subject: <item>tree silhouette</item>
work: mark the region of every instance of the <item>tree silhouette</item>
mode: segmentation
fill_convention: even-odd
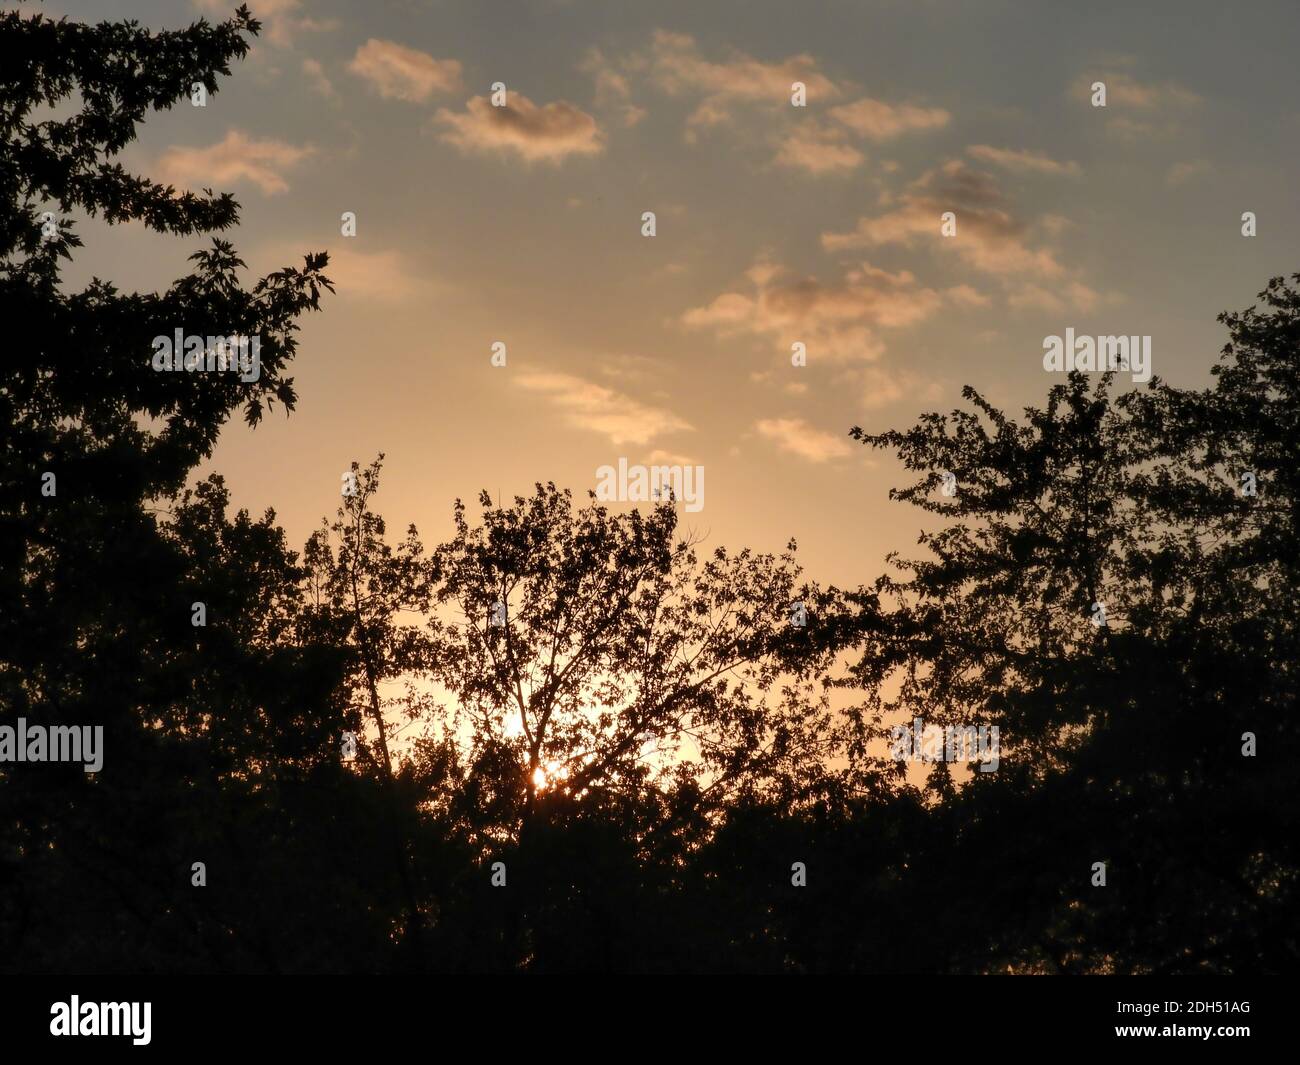
[[[406,943],[418,955],[424,920],[415,882],[418,875],[412,846],[414,795],[408,774],[397,775],[389,741],[396,727],[386,713],[394,699],[381,696],[381,687],[391,682],[406,682],[406,692],[398,701],[409,724],[430,712],[430,696],[414,686],[414,681],[429,672],[434,645],[418,625],[401,624],[403,613],[428,613],[432,599],[431,575],[414,525],[396,551],[385,542],[386,523],[368,507],[378,487],[383,455],[364,471],[354,463],[335,522],[311,536],[304,553],[317,633],[323,641],[349,648],[349,668],[343,679],[343,693],[354,715],[369,718],[379,757],[372,759],[391,804],[391,816],[385,819],[406,909]]]
[[[595,502],[574,512],[569,494],[540,484],[531,498],[517,497],[512,506],[494,506],[485,493],[481,525],[470,526],[463,505],[456,504],[456,536],[436,552],[437,602],[446,609],[432,620],[436,679],[453,694],[473,733],[474,759],[508,749],[514,769],[515,813],[525,827],[538,811],[540,789],[573,796],[659,784],[695,787],[702,802],[716,802],[740,791],[813,794],[822,786],[823,758],[836,747],[837,726],[820,685],[836,646],[835,624],[844,612],[837,592],[800,582],[792,545],[780,557],[715,548],[702,563],[691,539],[675,539],[676,513],[670,503],[616,517]]]
[[[333,695],[342,667],[330,648],[296,643],[300,577],[273,524],[226,518],[224,490],[217,481],[183,501],[174,497],[237,408],[252,425],[277,401],[290,410],[295,398],[286,370],[295,352],[295,318],[319,305],[323,254],[242,288],[235,251],[223,240],[192,256],[196,269],[161,293],[124,293],[98,278],[80,293],[60,286],[60,266],[82,242],[67,214],[75,209],[114,225],[136,219],[155,232],[186,236],[223,230],[237,222],[237,206],[228,195],[182,193],[128,173],[115,161],[149,111],[171,107],[198,80],[211,92],[259,27],[245,9],[225,23],[154,35],[130,23],[87,26],[9,11],[0,16],[5,61],[0,79],[0,302],[11,324],[11,344],[0,369],[0,598],[0,722],[102,726],[105,767],[92,778],[78,765],[0,766],[6,815],[0,828],[0,937],[7,969],[273,969],[307,963],[313,949],[345,966],[373,951],[373,937],[354,934],[371,917],[362,909],[331,930],[311,949],[291,935],[306,907],[287,896],[326,861],[305,851],[301,823],[305,794],[316,791],[316,815],[363,808],[357,785],[321,763],[322,741],[339,730]],[[150,338],[179,326],[187,333],[261,336],[261,374],[255,382],[230,373],[154,373]],[[194,860],[212,867],[211,886],[196,892],[189,881]],[[280,876],[296,850],[302,866],[294,881]],[[56,105],[64,117],[34,119],[36,108]],[[193,625],[195,602],[205,604],[207,625]]]
[[[297,321],[331,289],[323,253],[244,286],[234,245],[218,238],[191,256],[193,270],[160,293],[123,293],[104,279],[67,293],[60,269],[82,244],[69,212],[183,237],[222,232],[239,221],[229,194],[181,192],[127,172],[115,161],[147,115],[183,100],[196,80],[213,94],[260,27],[243,7],[229,21],[152,34],[131,22],[90,26],[4,12],[0,90],[0,302],[12,331],[0,384],[0,722],[103,726],[104,766],[0,764],[0,967],[15,971],[317,971],[1254,972],[1293,969],[1297,956],[1296,636],[1300,277],[1272,279],[1256,307],[1220,317],[1230,336],[1211,388],[1114,392],[1114,377],[1073,374],[1017,421],[967,387],[967,407],[899,431],[852,434],[899,457],[920,480],[892,495],[922,507],[937,526],[871,586],[841,591],[806,580],[794,557],[712,547],[679,528],[673,501],[622,514],[542,483],[529,496],[455,506],[452,538],[427,550],[413,526],[394,543],[375,507],[383,458],[361,469],[335,516],[295,552],[273,513],[234,512],[222,477],[193,478],[237,410],[252,428],[277,404],[292,411]],[[889,749],[893,726],[919,717],[934,727],[997,726],[1001,761],[991,773],[936,760],[920,788]],[[154,371],[151,339],[173,332],[260,337],[260,375]],[[359,759],[343,760],[343,732],[359,733]]]
[[[359,690],[371,700],[376,735],[384,727],[377,681],[415,682],[402,704],[429,727],[402,772],[431,786],[419,802],[477,846],[482,861],[502,859],[515,876],[509,907],[490,918],[501,924],[500,965],[537,955],[539,939],[569,954],[575,941],[610,938],[607,932],[557,933],[576,919],[568,910],[598,890],[605,919],[621,908],[609,905],[620,875],[633,896],[642,888],[637,862],[680,861],[683,848],[703,837],[711,818],[740,794],[791,804],[841,786],[830,756],[846,742],[847,724],[829,710],[824,676],[856,628],[840,593],[801,582],[792,545],[781,557],[716,549],[702,562],[690,538],[678,539],[672,502],[617,517],[595,503],[575,511],[570,495],[548,484],[504,507],[481,496],[482,521],[472,526],[462,503],[455,507],[455,536],[425,558],[414,528],[395,552],[383,542],[384,521],[369,509],[381,469],[378,462],[358,475],[358,488],[331,529],[344,546],[336,558],[318,533],[305,554],[322,578],[315,581],[358,645]],[[597,880],[570,881],[562,871],[594,866],[608,870]],[[401,610],[427,613],[427,633],[397,620]],[[572,859],[582,841],[613,849]],[[447,712],[429,697],[434,688],[451,696]],[[446,895],[434,905],[448,924]]]
[[[949,765],[936,763],[930,786],[943,801],[934,814],[957,842],[932,875],[957,879],[956,855],[970,862],[961,910],[1005,915],[966,947],[988,963],[1093,971],[1245,971],[1282,969],[1295,958],[1296,796],[1286,783],[1296,751],[1294,660],[1297,550],[1294,537],[1297,376],[1297,292],[1278,278],[1261,295],[1271,309],[1223,316],[1231,335],[1213,389],[1190,393],[1153,380],[1147,390],[1110,399],[1111,374],[1092,387],[1076,373],[1018,425],[967,388],[974,410],[927,416],[910,432],[853,433],[870,446],[894,449],[923,479],[896,494],[950,520],[941,531],[921,537],[931,557],[903,565],[905,579],[881,578],[875,589],[892,607],[855,671],[883,739],[889,713],[947,723],[989,722],[1002,728],[1003,765],[954,793]],[[1093,861],[1108,863],[1108,887],[1093,889],[1087,875]],[[955,496],[934,495],[946,472],[956,476]],[[1255,475],[1258,495],[1243,493],[1245,472]],[[1022,870],[1011,888],[1005,871]],[[897,695],[886,683],[901,674]]]

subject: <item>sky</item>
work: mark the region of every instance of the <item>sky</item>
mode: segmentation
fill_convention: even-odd
[[[1295,61],[1300,5],[1286,3],[1050,4],[941,0],[815,3],[409,0],[250,0],[265,31],[204,108],[184,105],[149,119],[122,162],[160,181],[235,193],[243,222],[232,238],[255,277],[328,249],[337,293],[301,323],[295,414],[274,413],[254,431],[234,420],[204,470],[223,473],[238,507],[272,508],[298,544],[338,505],[341,471],[387,453],[378,509],[396,530],[414,521],[429,544],[449,536],[453,499],[526,493],[549,480],[585,499],[602,465],[667,463],[705,467],[703,508],[681,518],[706,543],[777,551],[793,536],[810,577],[841,586],[872,582],[890,550],[911,551],[924,516],[887,495],[908,478],[894,458],[848,440],[848,429],[909,428],[923,411],[955,408],[967,383],[1005,409],[1040,403],[1059,378],[1042,367],[1044,337],[1065,334],[1151,336],[1153,372],[1176,386],[1203,386],[1225,338],[1217,313],[1250,305],[1270,276],[1300,270],[1300,118]],[[166,288],[205,242],[88,222],[67,286],[106,276],[126,290]],[[84,20],[131,18],[170,30],[234,11],[227,0],[100,0],[42,4],[46,13]],[[356,237],[341,235],[343,212],[355,213]],[[1242,236],[1244,211],[1256,214],[1256,236]],[[506,366],[491,365],[495,342],[506,345]],[[804,344],[807,365],[792,366],[793,344]],[[1093,106],[1095,82],[1106,85],[1106,106]],[[957,233],[940,232],[950,210]]]

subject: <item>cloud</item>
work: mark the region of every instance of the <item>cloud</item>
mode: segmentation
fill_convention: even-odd
[[[659,30],[654,33],[647,66],[651,78],[659,88],[671,95],[699,92],[719,102],[733,100],[764,101],[789,106],[792,82],[804,82],[810,98],[839,96],[839,89],[816,69],[816,59],[806,54],[798,54],[777,62],[765,62],[740,52],[733,52],[723,61],[710,61],[702,56],[694,38],[689,35]]]
[[[352,239],[340,239],[327,246],[329,261],[324,272],[335,286],[338,299],[345,301],[355,300],[388,306],[407,304],[445,294],[452,286],[423,275],[419,266],[403,253],[395,249],[360,251]],[[287,264],[301,264],[304,252],[323,250],[308,239],[300,242],[276,242],[260,246],[249,257],[250,267],[260,275],[283,267]]]
[[[871,368],[870,374],[864,375],[862,382],[862,404],[864,409],[873,410],[881,409],[897,402],[906,396],[915,386],[915,379],[909,375],[885,372],[877,368]]]
[[[693,457],[654,448],[647,457],[646,461],[650,464],[666,464],[682,466],[692,466],[696,464]]]
[[[788,370],[784,369],[779,370],[767,369],[767,370],[751,372],[748,379],[756,385],[778,388],[791,395],[806,395],[810,388],[805,381],[791,380]]]
[[[718,58],[706,58],[693,36],[657,29],[648,48],[611,61],[594,49],[587,54],[582,68],[595,78],[598,105],[629,98],[634,79],[670,96],[679,98],[696,97],[698,101],[687,118],[687,142],[693,142],[701,131],[733,123],[740,107],[757,107],[772,114],[790,108],[793,83],[803,82],[809,103],[839,98],[843,92],[817,68],[817,60],[806,54],[793,55],[777,61],[766,61],[732,49]]]
[[[1046,214],[1039,219],[1039,223],[1046,232],[1053,236],[1058,236],[1075,227],[1073,221],[1063,216],[1052,214]]]
[[[947,125],[951,116],[946,110],[935,108],[924,108],[911,105],[893,105],[870,98],[861,99],[832,108],[829,113],[833,119],[855,133],[873,141],[881,141],[893,138],[906,132],[941,128]]]
[[[969,308],[990,306],[991,301],[987,296],[967,284],[960,284],[946,289],[944,294],[948,297],[949,302],[958,306]]]
[[[929,239],[954,252],[978,270],[997,275],[1032,273],[1044,277],[1059,277],[1064,269],[1049,249],[1031,247],[1027,242],[1028,225],[1010,215],[997,183],[989,174],[969,168],[962,160],[953,160],[919,177],[901,196],[899,206],[876,217],[861,217],[852,231],[821,234],[823,248],[834,251],[893,244],[912,246],[918,237]],[[956,236],[940,236],[941,215],[949,211],[955,212],[957,223]]]
[[[252,13],[264,26],[263,38],[278,47],[289,47],[298,35],[304,32],[317,32],[335,30],[339,24],[337,19],[329,18],[323,19],[299,14],[302,6],[301,0],[254,0]],[[232,14],[235,5],[232,0],[195,0],[195,7],[206,14],[223,18]]]
[[[854,170],[864,161],[864,155],[849,139],[854,136],[876,142],[887,140],[910,131],[940,128],[948,123],[950,116],[945,110],[922,108],[910,105],[894,105],[863,97],[851,103],[831,108],[828,122],[820,123],[810,117],[802,117],[793,123],[780,141],[774,161],[780,165],[803,169],[815,175]]]
[[[540,161],[558,163],[569,155],[597,155],[604,150],[603,138],[595,118],[564,100],[538,106],[521,93],[510,93],[506,107],[494,107],[486,97],[474,97],[467,102],[465,112],[457,113],[444,108],[437,112],[436,121],[447,128],[441,137],[467,153],[515,153],[529,162]]]
[[[338,95],[332,83],[324,71],[322,64],[316,60],[309,57],[302,60],[301,69],[314,91],[329,100],[338,100]]]
[[[594,47],[589,49],[578,67],[580,71],[590,74],[593,78],[597,104],[601,105],[628,100],[632,94],[628,78],[616,68],[614,64],[608,60],[600,49]]]
[[[667,367],[662,360],[647,356],[623,353],[608,354],[602,353],[599,357],[600,373],[606,377],[618,380],[628,384],[651,386],[661,383]]]
[[[617,69],[598,48],[590,48],[577,69],[592,75],[595,89],[595,101],[598,108],[605,108],[615,111],[621,124],[627,128],[632,128],[647,116],[648,109],[630,102],[632,90],[628,77]]]
[[[885,347],[875,331],[912,325],[933,314],[943,302],[936,291],[918,286],[913,276],[905,271],[895,274],[864,264],[848,269],[839,280],[823,282],[814,277],[797,277],[762,259],[747,272],[748,290],[723,292],[706,305],[688,310],[680,319],[687,328],[712,330],[718,336],[756,335],[771,338],[779,349],[788,353],[793,342],[805,342],[810,359],[827,358],[838,361],[869,361],[879,358]]]
[[[774,161],[783,166],[803,169],[815,175],[852,170],[861,164],[865,158],[862,152],[844,141],[839,134],[819,126],[810,120],[807,124],[795,126],[779,145]]]
[[[407,303],[432,295],[439,286],[420,275],[419,271],[404,254],[396,250],[362,251],[347,247],[330,249],[330,262],[325,272],[335,284],[339,296],[344,299],[355,298],[391,305]]]
[[[780,449],[815,463],[820,463],[850,455],[852,450],[847,441],[839,436],[811,427],[802,418],[776,418],[759,420],[754,427],[763,437],[776,443]]]
[[[311,145],[297,146],[272,139],[255,140],[232,128],[221,142],[204,148],[175,146],[168,148],[159,159],[158,172],[162,181],[188,188],[217,187],[241,181],[253,182],[267,196],[286,192],[290,187],[282,174],[316,151]]]
[[[1171,166],[1166,175],[1166,183],[1172,187],[1180,186],[1195,178],[1211,172],[1211,164],[1204,160],[1196,160],[1176,163]]]
[[[394,98],[413,103],[423,103],[436,93],[446,93],[461,90],[461,62],[449,59],[436,59],[426,53],[389,41],[372,38],[359,48],[347,67],[351,72],[370,83],[383,98]]]
[[[910,131],[944,127],[951,118],[946,110],[863,98],[833,107],[818,120],[809,109],[844,98],[851,85],[837,84],[820,69],[816,58],[803,52],[778,60],[764,60],[733,49],[708,58],[692,35],[660,30],[653,33],[649,47],[612,60],[598,49],[589,49],[580,68],[594,78],[597,106],[627,106],[635,85],[647,85],[674,98],[696,98],[686,120],[686,142],[694,143],[707,131],[721,127],[775,148],[774,163],[818,175],[847,172],[860,166],[865,157],[853,140],[884,141]],[[805,86],[807,107],[793,108],[791,97],[795,82]],[[762,123],[744,128],[740,120],[744,111],[758,116]]]
[[[1107,107],[1116,105],[1150,112],[1194,106],[1201,102],[1201,97],[1194,92],[1174,82],[1154,83],[1142,83],[1124,72],[1113,71],[1102,75],[1085,77],[1079,82],[1077,92],[1084,101],[1091,103],[1093,81],[1102,81],[1106,87]]]
[[[691,426],[670,410],[648,405],[612,389],[563,373],[535,371],[521,371],[512,376],[515,383],[529,391],[540,394],[562,411],[568,424],[574,427],[603,434],[616,446],[627,443],[643,445],[660,435],[691,430]]]
[[[1179,132],[1182,118],[1188,111],[1202,103],[1202,98],[1194,92],[1174,82],[1144,83],[1121,71],[1112,70],[1106,73],[1082,77],[1075,85],[1074,98],[1090,106],[1092,97],[1092,83],[1099,81],[1106,85],[1106,107],[1097,109],[1104,113],[1107,131],[1129,140],[1172,136]]]
[[[1015,288],[1009,295],[1007,301],[1009,306],[1018,310],[1036,310],[1058,314],[1070,309],[1085,313],[1094,310],[1101,298],[1096,291],[1081,282],[1073,281],[1063,285],[1057,291],[1051,291],[1032,283],[1025,283]]]
[[[1040,153],[1029,150],[1017,150],[996,148],[986,145],[974,145],[967,148],[968,155],[1013,172],[1033,172],[1054,175],[1076,176],[1082,171],[1076,162],[1060,162]]]

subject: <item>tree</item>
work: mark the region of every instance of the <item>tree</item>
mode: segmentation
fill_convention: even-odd
[[[968,408],[861,441],[898,452],[921,481],[894,493],[947,523],[871,588],[844,592],[805,581],[793,555],[711,549],[679,533],[672,501],[620,516],[545,484],[509,503],[483,496],[477,521],[457,501],[452,539],[427,553],[413,526],[394,544],[373,505],[382,465],[361,469],[335,520],[293,552],[273,513],[232,512],[224,481],[192,477],[236,410],[254,427],[276,403],[291,411],[297,323],[331,288],[319,254],[244,287],[234,244],[216,238],[164,293],[123,293],[102,279],[69,294],[59,270],[82,243],[68,212],[185,237],[223,232],[239,220],[232,197],[165,188],[114,163],[148,113],[183,99],[196,79],[212,94],[259,27],[243,7],[227,22],[154,35],[131,23],[86,26],[10,12],[0,15],[0,299],[12,332],[0,389],[0,720],[103,727],[104,768],[0,764],[0,965],[25,971],[633,970],[1242,972],[1292,969],[1297,955],[1296,638],[1300,276],[1270,281],[1258,307],[1221,317],[1230,334],[1212,389],[1112,393],[1113,379],[1072,375],[1018,421],[967,388]],[[997,725],[1002,745],[997,772],[965,774],[938,762],[921,790],[882,751],[897,717],[941,725]],[[154,371],[151,338],[177,327],[187,334],[260,337],[260,374]],[[362,734],[358,762],[341,761],[342,731]],[[490,887],[488,862],[508,866],[510,890]],[[809,866],[806,887],[789,882],[793,861]],[[837,680],[859,706],[832,702]]]
[[[258,890],[279,857],[274,841],[296,840],[303,877],[330,866],[292,827],[302,794],[331,772],[317,743],[338,733],[331,693],[341,670],[331,647],[300,643],[296,562],[272,521],[228,520],[219,481],[178,500],[177,493],[238,408],[252,426],[277,402],[292,410],[296,320],[329,288],[322,254],[243,287],[233,245],[219,239],[192,256],[196,269],[161,293],[125,293],[97,278],[83,292],[65,292],[59,269],[82,243],[69,211],[180,236],[219,232],[237,224],[238,206],[229,195],[184,193],[132,174],[114,162],[149,112],[170,107],[199,80],[213,93],[259,26],[244,7],[228,22],[154,34],[132,22],[91,26],[9,11],[0,19],[0,300],[11,330],[0,385],[0,720],[104,728],[104,767],[92,777],[79,766],[0,766],[7,814],[0,832],[0,938],[7,967],[66,969],[282,968],[311,958],[287,936],[301,905],[274,906],[302,880],[284,881],[284,895]],[[152,338],[175,327],[188,334],[260,336],[261,375],[154,371]],[[208,861],[212,885],[206,896],[191,887],[191,863]],[[196,600],[207,608],[206,626],[194,622]],[[33,118],[46,105],[63,117]],[[352,792],[345,777],[332,795]]]
[[[418,956],[424,920],[416,884],[418,873],[411,843],[416,799],[409,773],[397,773],[390,743],[396,728],[386,713],[396,701],[410,724],[433,712],[430,693],[416,685],[429,674],[434,646],[420,625],[401,623],[403,614],[426,615],[432,603],[431,574],[415,527],[409,525],[405,539],[395,550],[385,541],[386,522],[368,507],[379,488],[383,454],[364,471],[354,462],[335,521],[310,537],[304,554],[317,636],[325,642],[349,648],[348,668],[342,680],[342,693],[358,733],[361,718],[368,718],[379,757],[371,759],[391,804],[384,820],[404,898],[407,943]],[[405,693],[398,698],[381,696],[381,689],[395,683],[405,683]]]
[[[675,539],[676,515],[670,502],[617,517],[595,502],[575,512],[569,495],[548,484],[504,507],[481,495],[482,523],[471,526],[462,503],[455,507],[456,536],[436,552],[438,615],[430,625],[437,652],[433,675],[454,696],[472,739],[472,763],[509,767],[501,785],[510,796],[502,828],[530,826],[548,795],[580,796],[652,786],[692,789],[705,806],[746,791],[793,799],[818,794],[834,776],[824,764],[840,733],[820,681],[843,638],[844,611],[838,592],[800,582],[793,541],[780,557],[716,547],[702,563],[691,539]]]
[[[1276,278],[1262,296],[1271,310],[1222,316],[1231,333],[1214,389],[1190,393],[1153,380],[1147,390],[1110,398],[1111,374],[1092,387],[1076,373],[1018,424],[967,387],[974,410],[927,416],[909,432],[853,433],[872,447],[893,449],[922,479],[892,494],[947,519],[944,528],[921,536],[930,557],[896,565],[905,578],[881,577],[875,589],[888,604],[852,680],[865,689],[874,740],[885,743],[892,720],[918,715],[935,724],[987,724],[1001,729],[1001,766],[957,787],[949,764],[937,763],[931,775],[936,820],[952,842],[946,853],[934,848],[912,871],[919,882],[964,882],[951,940],[960,965],[1099,971],[1273,971],[1295,963],[1296,800],[1287,782],[1295,753],[1295,479],[1298,335],[1296,291]],[[1107,865],[1107,888],[1093,888],[1089,875],[1094,861]],[[1241,491],[1246,470],[1267,486],[1257,497]],[[1264,746],[1256,757],[1243,756],[1248,732]],[[956,495],[935,495],[947,473],[955,477]],[[1005,915],[996,925],[965,920],[982,912]]]

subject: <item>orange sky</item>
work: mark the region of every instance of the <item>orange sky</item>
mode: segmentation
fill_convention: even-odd
[[[1214,315],[1249,303],[1270,275],[1296,269],[1300,214],[1294,194],[1300,111],[1271,87],[1294,83],[1295,5],[1261,3],[1246,20],[1209,4],[1179,4],[1177,14],[1040,9],[1034,4],[820,4],[398,3],[376,5],[270,0],[251,5],[268,30],[221,94],[151,119],[125,164],[176,184],[233,191],[244,207],[235,245],[261,273],[328,248],[339,293],[304,324],[296,365],[299,411],[251,430],[231,424],[210,467],[225,474],[239,506],[274,507],[298,543],[337,505],[340,471],[388,453],[379,508],[397,529],[414,520],[429,542],[448,534],[453,498],[525,491],[549,479],[583,497],[606,463],[702,464],[707,472],[704,509],[683,519],[713,542],[776,551],[793,535],[812,577],[843,585],[873,581],[887,551],[914,545],[921,515],[886,500],[901,476],[896,464],[847,440],[850,426],[907,427],[922,410],[955,406],[966,382],[1012,408],[1039,401],[1054,380],[1041,367],[1043,337],[1064,332],[1152,335],[1155,373],[1179,385],[1202,382],[1223,339]],[[200,242],[89,223],[69,284],[104,275],[125,288],[167,285]],[[133,17],[160,29],[222,14],[234,4],[110,2],[45,5],[73,17]],[[1244,210],[1257,212],[1258,237],[1239,234]],[[1108,84],[1107,107],[1090,106],[1092,82]],[[340,235],[342,212],[356,212],[357,237]],[[940,215],[955,212],[957,236],[940,236]],[[807,107],[791,106],[792,82],[806,85]],[[507,345],[506,367],[489,363],[495,341]],[[807,367],[791,366],[792,344],[806,345]],[[656,235],[642,236],[642,212],[656,213]],[[506,107],[490,103],[494,82],[506,85]]]

